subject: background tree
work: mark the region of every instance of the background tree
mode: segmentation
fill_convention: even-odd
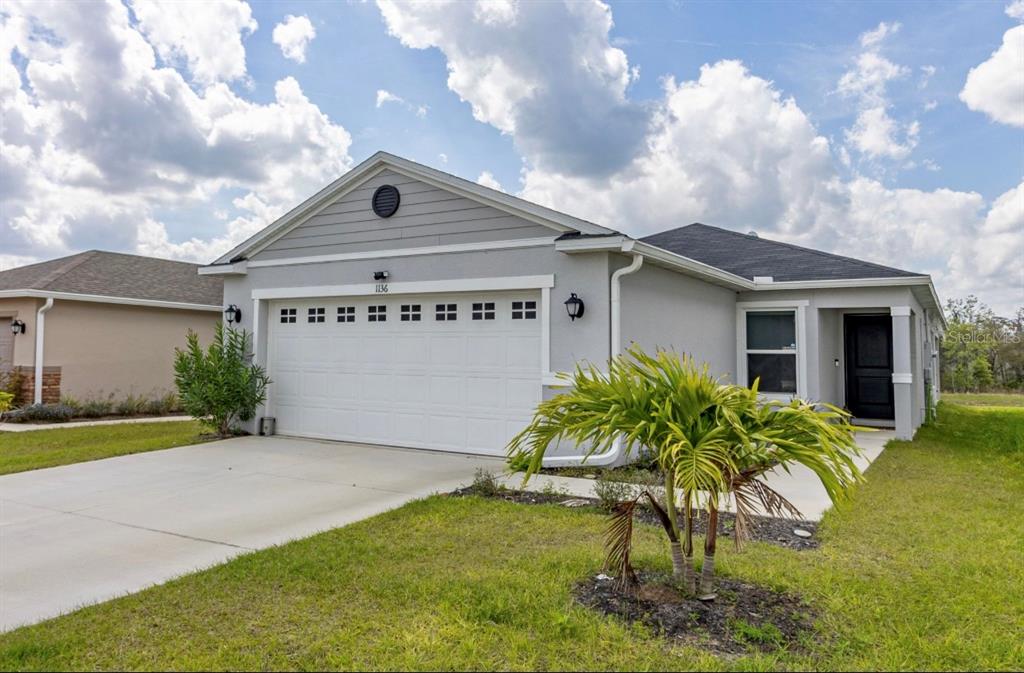
[[[956,392],[979,392],[987,389],[1024,390],[1024,308],[1018,308],[1012,318],[1000,317],[972,295],[965,298],[948,300],[946,307],[948,327],[942,343],[942,388]]]

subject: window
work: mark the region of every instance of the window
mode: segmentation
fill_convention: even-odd
[[[536,301],[512,301],[512,320],[529,319],[536,319]]]
[[[337,322],[342,323],[351,323],[355,322],[355,306],[341,306],[337,308]]]
[[[321,307],[316,308],[308,308],[308,315],[307,319],[308,323],[321,323],[325,322],[325,308]]]
[[[788,310],[781,311],[750,311],[746,312],[746,336],[747,386],[751,384],[760,377],[759,390],[772,393],[797,393],[797,365],[796,312]]]
[[[495,320],[495,302],[478,302],[472,304],[472,320]]]
[[[386,322],[386,305],[372,305],[368,307],[368,322]]]
[[[453,303],[447,304],[436,304],[435,309],[435,321],[453,321],[457,320],[457,304]]]
[[[409,321],[421,321],[421,305],[417,304],[412,305],[400,305],[400,321],[406,322]]]
[[[282,308],[280,311],[280,323],[296,323],[297,319],[297,309],[293,308]]]

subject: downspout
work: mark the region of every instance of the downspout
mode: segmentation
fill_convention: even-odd
[[[35,327],[35,351],[34,374],[34,404],[42,404],[43,380],[44,346],[44,335],[45,315],[52,307],[54,303],[54,297],[47,297],[45,303],[37,311]]]
[[[621,277],[632,274],[641,268],[644,258],[641,253],[633,253],[631,264],[612,273],[610,285],[610,326],[611,330],[610,339],[610,359],[615,357],[621,353]],[[615,464],[623,458],[624,447],[621,439],[616,439],[608,450],[599,454],[592,455],[554,456],[544,459],[543,463],[544,467],[554,467],[573,466],[582,464],[601,467]],[[632,250],[633,240],[623,245],[623,252],[628,252]]]

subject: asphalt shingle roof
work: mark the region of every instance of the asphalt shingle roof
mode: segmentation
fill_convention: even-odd
[[[847,257],[837,255],[698,223],[647,236],[641,241],[751,280],[756,276],[771,276],[775,282],[794,281],[913,277],[924,275]]]
[[[198,276],[199,265],[188,263],[127,254],[93,250],[57,259],[7,270],[0,272],[0,290],[34,290],[211,305],[221,305],[223,296],[223,280],[217,276]]]

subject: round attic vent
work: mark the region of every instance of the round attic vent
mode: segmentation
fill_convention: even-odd
[[[400,194],[397,188],[391,185],[383,185],[375,190],[371,200],[373,212],[380,217],[387,218],[391,216],[398,210],[400,203]]]

